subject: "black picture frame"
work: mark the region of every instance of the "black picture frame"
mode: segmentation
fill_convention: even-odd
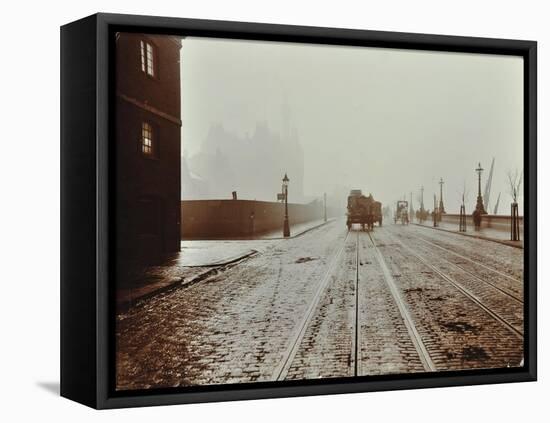
[[[527,41],[295,26],[110,14],[99,13],[61,27],[61,395],[97,409],[189,403],[421,388],[531,381],[537,378],[537,325],[536,316],[537,272],[536,254],[537,244],[537,44],[533,41]],[[522,56],[524,60],[524,97],[525,241],[524,253],[525,279],[525,365],[521,368],[482,370],[387,376],[373,376],[350,379],[310,380],[295,382],[276,382],[123,392],[116,392],[112,389],[113,363],[113,326],[111,273],[113,262],[112,247],[114,223],[112,217],[113,192],[111,186],[113,170],[112,150],[109,141],[113,133],[113,35],[117,31],[291,42],[493,54]]]

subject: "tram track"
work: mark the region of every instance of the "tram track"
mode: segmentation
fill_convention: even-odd
[[[427,348],[423,341],[421,336],[418,331],[411,315],[405,302],[402,298],[400,292],[380,250],[369,232],[368,235],[374,249],[376,258],[380,267],[381,267],[384,277],[386,283],[398,308],[408,332],[411,340],[424,367],[425,371],[430,372],[438,371],[437,370],[436,366],[431,358]]]
[[[441,352],[445,347],[434,345],[432,336],[424,339],[425,324],[416,321],[415,308],[404,295],[401,285],[394,277],[386,253],[379,248],[374,232],[348,231],[341,245],[334,254],[303,316],[296,326],[278,363],[272,374],[272,380],[295,379],[300,365],[304,366],[303,375],[312,371],[322,377],[362,376],[373,369],[373,355],[383,340],[374,338],[365,331],[375,323],[367,318],[372,299],[367,298],[369,287],[368,283],[374,268],[359,268],[363,265],[374,265],[379,283],[378,293],[386,292],[387,299],[397,314],[406,341],[415,355],[416,367],[404,367],[412,371],[434,372],[447,369],[441,366]],[[438,257],[444,265],[437,267],[425,257],[431,248],[414,249],[386,228],[383,232],[401,250],[449,284],[449,289],[454,289],[483,314],[500,326],[514,339],[523,340],[523,329],[520,321],[509,317],[514,315],[506,311],[506,301],[512,301],[520,308],[524,305],[519,297],[446,258]],[[343,328],[347,320],[346,363],[339,347],[341,340],[324,346],[320,333],[324,333],[337,322]],[[316,364],[306,371],[308,360],[315,364],[321,360],[331,364],[333,372]],[[468,275],[466,286],[455,278],[457,274]],[[347,301],[341,297],[331,297],[337,292],[347,292]],[[500,293],[499,302],[490,298],[491,292]],[[336,307],[333,303],[333,298],[340,298],[341,304]],[[326,329],[319,333],[321,323]],[[345,265],[348,269],[342,274]],[[339,310],[336,315],[330,313]],[[324,321],[328,318],[337,320]],[[438,246],[443,250],[454,252]]]
[[[362,338],[361,311],[363,304],[362,297],[360,267],[363,262],[368,262],[367,256],[362,257],[362,248],[366,247],[365,240],[374,253],[370,260],[374,259],[381,276],[381,282],[385,285],[405,329],[409,340],[418,357],[419,363],[425,372],[433,372],[437,369],[402,297],[382,254],[369,232],[355,231],[348,231],[342,245],[333,257],[322,280],[303,317],[290,340],[281,360],[273,373],[273,380],[285,380],[294,366],[300,350],[303,355],[307,339],[308,328],[319,318],[318,314],[324,296],[331,286],[331,281],[342,263],[342,257],[350,236],[355,235],[354,252],[355,265],[353,269],[353,302],[353,307],[348,309],[350,326],[350,340],[348,358],[348,376],[362,376],[364,372],[362,368],[362,348],[365,341]],[[360,245],[360,239],[363,240],[363,246]],[[346,376],[346,374],[339,374],[339,376]]]
[[[175,373],[181,371],[181,361],[175,361],[170,373],[154,368],[144,369],[159,380],[159,386],[235,383],[405,374],[521,366],[524,349],[522,329],[523,313],[514,321],[510,317],[523,307],[520,294],[505,291],[518,282],[502,283],[501,272],[489,272],[501,262],[509,262],[499,256],[482,267],[470,265],[477,258],[467,251],[468,244],[459,244],[458,254],[451,250],[454,240],[436,239],[443,247],[418,239],[405,228],[377,228],[373,231],[345,231],[343,227],[326,225],[330,233],[320,231],[302,239],[303,243],[290,243],[260,252],[245,266],[236,266],[224,275],[211,274],[207,283],[169,292],[134,309],[125,320],[119,322],[118,341],[125,351],[137,351],[134,355],[127,355],[119,368],[121,386],[143,387],[132,382],[134,368],[147,368],[151,357],[144,352],[143,343],[152,351],[161,339],[168,346],[159,353],[171,363],[170,357],[180,357],[182,344],[188,346],[189,361],[185,363],[185,380]],[[289,265],[286,274],[281,274],[282,265]],[[154,329],[159,327],[163,329],[159,335]]]
[[[450,249],[428,240],[423,237],[419,235],[412,235],[416,238],[426,243],[453,255],[485,269],[506,279],[517,284],[523,284],[523,281],[510,275],[500,271],[479,261],[470,258]],[[461,265],[456,265],[458,266],[464,269]]]
[[[471,277],[484,284],[490,285],[493,288],[499,291],[510,298],[514,301],[523,304],[524,300],[514,292],[512,290],[504,288],[495,283],[488,280],[482,278],[474,273],[470,270],[465,267],[450,260],[442,256],[438,256],[438,259],[443,261],[458,269],[467,274]],[[429,242],[425,240],[421,237],[416,235],[408,234],[410,236],[430,244]],[[501,277],[502,273],[496,273]]]
[[[361,359],[360,355],[361,341],[360,337],[361,331],[360,321],[359,317],[360,313],[359,302],[360,297],[359,292],[359,268],[360,264],[359,249],[359,231],[356,238],[356,260],[355,283],[355,308],[354,312],[355,316],[354,323],[354,346],[353,350],[354,372],[354,376],[360,375],[360,367]]]
[[[293,361],[299,349],[308,327],[314,316],[318,306],[327,288],[345,250],[347,240],[350,232],[348,231],[339,249],[333,256],[322,280],[319,284],[317,289],[302,319],[297,326],[284,353],[282,358],[272,374],[272,380],[280,381],[285,379],[289,371]]]
[[[425,266],[444,280],[452,285],[461,293],[509,331],[519,339],[523,339],[523,329],[519,329],[500,314],[483,302],[480,298],[449,275],[433,265],[425,258],[421,256],[414,250],[388,231],[388,236]]]

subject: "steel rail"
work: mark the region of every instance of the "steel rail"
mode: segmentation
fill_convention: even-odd
[[[523,340],[523,331],[519,330],[500,315],[482,302],[478,297],[452,278],[434,266],[425,259],[419,255],[410,247],[406,245],[393,234],[389,234],[390,238],[392,238],[418,260],[431,269],[435,273],[455,287],[456,289],[473,302],[517,337]]]
[[[349,235],[348,231],[341,246],[332,258],[332,259],[323,278],[319,284],[315,293],[302,319],[296,328],[279,363],[272,374],[271,380],[284,380],[286,377],[294,359],[298,351],[307,329],[311,321],[327,287],[345,249],[347,239]]]
[[[424,367],[427,372],[432,372],[437,371],[437,369],[418,331],[406,304],[403,300],[384,258],[374,240],[369,233],[369,237],[374,249],[376,258],[383,272],[384,278],[402,317],[413,344]]]
[[[515,293],[511,292],[507,289],[500,287],[496,284],[487,280],[483,279],[474,273],[460,265],[449,260],[443,257],[439,256],[438,258],[448,263],[466,273],[480,282],[485,283],[491,286],[499,291],[505,295],[522,304],[524,303],[523,299],[517,296]],[[426,241],[419,236],[410,234],[410,235],[423,241]]]
[[[499,275],[512,281],[516,283],[523,284],[523,281],[512,276],[504,273],[498,270],[486,265],[485,264],[462,255],[450,249],[441,246],[433,242],[427,240],[419,235],[415,235],[424,242],[451,253],[463,259],[480,266]]]
[[[355,324],[354,344],[354,376],[358,376],[360,369],[360,344],[361,342],[360,337],[359,312],[359,232],[357,232],[356,245],[356,264],[355,287],[355,319],[354,326]]]

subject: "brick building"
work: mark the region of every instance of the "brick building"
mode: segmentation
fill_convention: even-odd
[[[119,275],[128,262],[142,264],[156,262],[168,253],[180,251],[180,156],[181,144],[180,61],[181,40],[177,37],[124,33],[118,33],[116,41],[116,138],[115,142],[116,156],[116,239],[117,260],[120,264]]]

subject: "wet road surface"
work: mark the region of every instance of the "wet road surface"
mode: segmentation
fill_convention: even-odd
[[[321,378],[518,366],[523,358],[523,250],[496,243],[416,226],[389,225],[366,232],[355,230],[348,232],[344,222],[337,220],[295,238],[265,243],[258,254],[194,285],[157,295],[116,316],[116,389],[140,389],[196,385]]]

